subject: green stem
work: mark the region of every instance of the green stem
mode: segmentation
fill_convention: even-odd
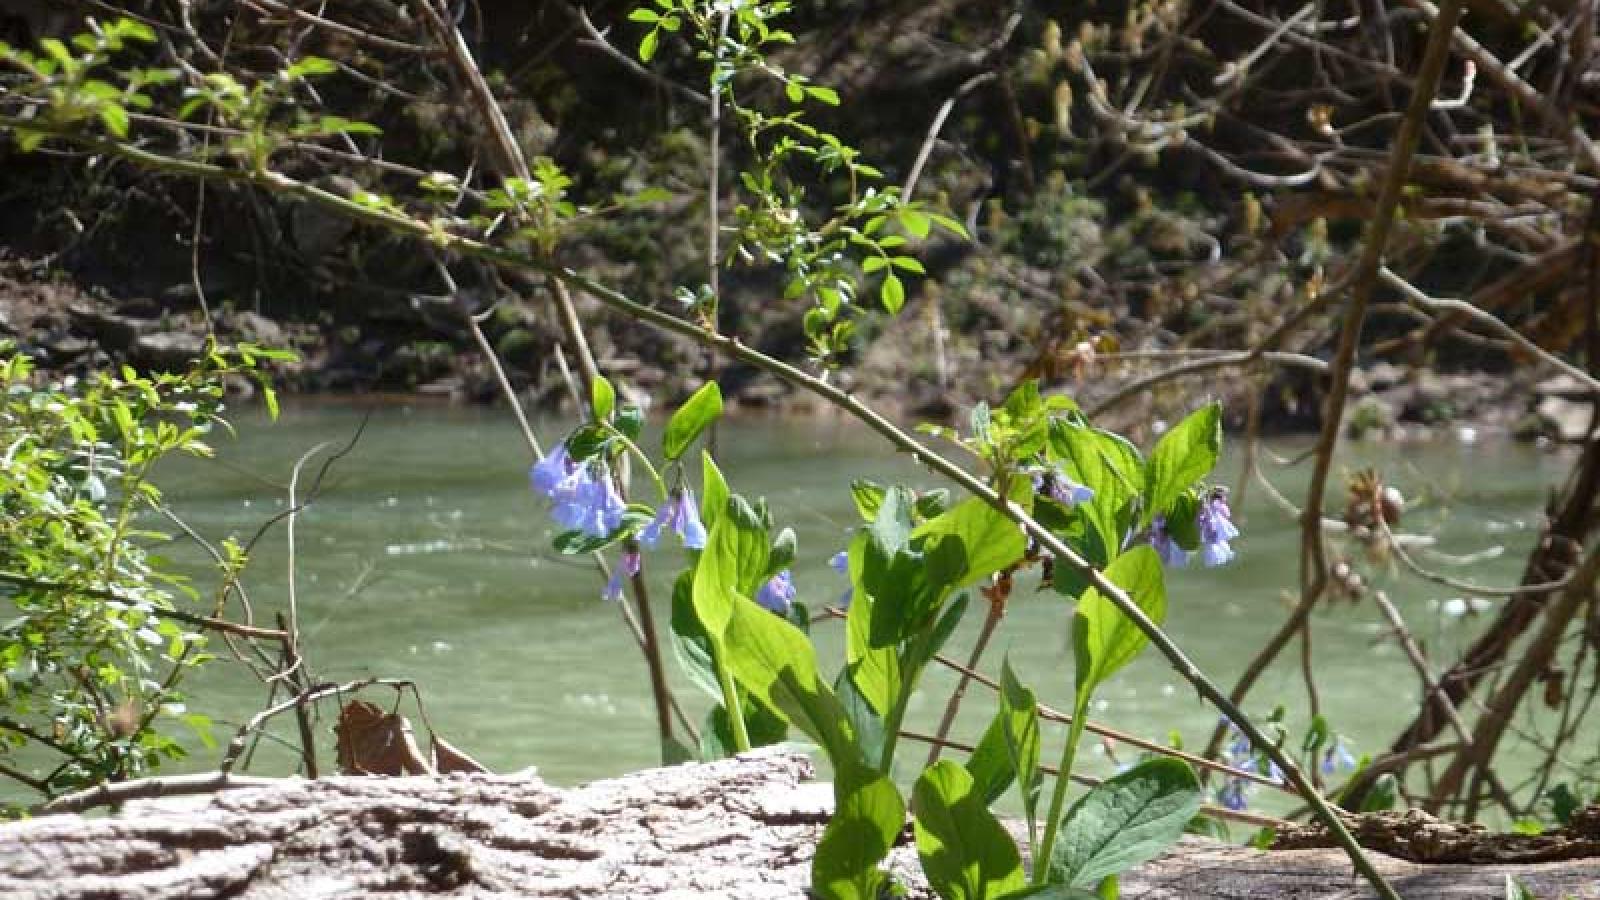
[[[647,456],[635,443],[619,430],[607,423],[605,427],[619,440],[630,453],[640,461],[655,485],[664,503],[670,497],[670,493],[667,488],[664,480]]]
[[[747,729],[742,713],[742,708],[736,686],[730,670],[724,661],[726,651],[719,640],[715,648],[715,660],[718,679],[723,696],[723,705],[728,717],[736,751],[741,753],[749,751],[751,747]]]
[[[1032,885],[1041,887],[1047,883],[1050,867],[1050,861],[1058,835],[1068,785],[1077,749],[1087,720],[1088,695],[1075,709],[1058,769],[1043,837],[1033,858]]]

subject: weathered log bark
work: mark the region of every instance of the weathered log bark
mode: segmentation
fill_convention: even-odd
[[[830,798],[828,786],[809,782],[812,766],[800,755],[772,750],[718,763],[648,771],[571,790],[556,789],[531,776],[469,776],[292,780],[209,795],[134,801],[113,817],[51,816],[0,827],[0,896],[17,900],[242,898],[246,900],[451,897],[464,898],[804,898],[811,853],[825,820]],[[1338,851],[1313,849],[1265,853],[1194,839],[1124,878],[1123,897],[1153,900],[1225,898],[1353,898],[1371,896]],[[1600,860],[1534,865],[1478,866],[1419,865],[1381,858],[1380,865],[1408,900],[1500,897],[1506,873],[1517,875],[1539,897],[1600,900]],[[911,846],[901,846],[890,862],[915,899],[929,897]]]

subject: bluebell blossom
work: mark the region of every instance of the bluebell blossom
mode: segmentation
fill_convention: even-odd
[[[602,593],[602,598],[609,601],[616,601],[621,599],[625,581],[639,573],[641,562],[640,554],[636,552],[624,552],[618,564],[614,569]]]
[[[530,481],[533,489],[538,493],[548,498],[553,498],[554,492],[560,483],[576,468],[576,464],[571,461],[564,443],[558,445],[530,468]]]
[[[1045,474],[1032,476],[1035,493],[1043,492],[1062,505],[1070,507],[1091,501],[1095,494],[1091,488],[1073,481],[1058,469],[1054,469]]]
[[[1224,496],[1219,492],[1212,492],[1200,505],[1196,515],[1196,522],[1200,535],[1201,546],[1200,553],[1205,566],[1217,566],[1234,559],[1235,553],[1228,542],[1241,535],[1231,521],[1231,511]]]
[[[1095,495],[1092,489],[1076,482],[1058,472],[1051,477],[1050,496],[1063,505],[1071,507],[1083,503],[1091,502]]]
[[[575,465],[549,494],[553,502],[552,517],[565,528],[578,530],[592,537],[601,538],[609,536],[620,526],[626,505],[612,482],[604,463],[592,463]]]
[[[847,551],[840,550],[829,559],[829,566],[849,578],[849,557]],[[836,604],[842,609],[848,610],[853,599],[853,587],[847,587]]]
[[[1221,787],[1215,792],[1216,800],[1221,806],[1234,811],[1244,810],[1248,805],[1245,793],[1245,779],[1232,777],[1225,780]]]
[[[1324,752],[1320,765],[1320,769],[1323,775],[1332,775],[1338,772],[1353,770],[1358,762],[1345,745],[1343,739],[1336,737],[1330,747]]]
[[[755,601],[764,608],[781,616],[787,616],[797,592],[793,585],[791,573],[787,568],[772,576],[757,592]]]
[[[640,533],[640,540],[646,547],[655,548],[659,542],[663,529],[669,529],[677,533],[685,546],[692,549],[704,549],[707,533],[699,516],[697,503],[692,489],[685,487],[674,492],[667,502],[659,508],[654,518]]]
[[[1165,516],[1159,514],[1154,517],[1150,530],[1149,539],[1150,544],[1165,565],[1176,568],[1186,566],[1188,561],[1188,552],[1178,545],[1167,530]]]

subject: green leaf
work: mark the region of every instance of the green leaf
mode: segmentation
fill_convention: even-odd
[[[594,418],[598,421],[603,421],[609,419],[615,407],[616,393],[612,384],[602,375],[595,374],[591,386],[591,403]]]
[[[903,306],[905,301],[905,289],[900,277],[892,272],[886,275],[880,289],[880,299],[885,309],[891,314],[897,314]]]
[[[1035,827],[1037,802],[1042,788],[1043,778],[1038,768],[1040,753],[1040,729],[1035,694],[1019,681],[1007,660],[1003,660],[1000,697],[1001,705],[997,717],[1001,722],[1006,746],[1017,780],[1021,801],[1031,836]]]
[[[855,689],[880,716],[887,715],[902,688],[901,668],[897,647],[873,642],[872,625],[876,600],[866,587],[865,574],[865,561],[871,536],[862,531],[853,538],[849,552],[850,574],[854,596],[847,615],[847,663],[849,676]]]
[[[1022,888],[1026,884],[1021,859],[1013,840],[988,809],[985,797],[977,788],[971,775],[956,763],[945,759],[928,768],[917,781],[913,791],[916,846],[928,881],[943,900],[982,900]]]
[[[836,106],[840,105],[840,99],[838,93],[834,90],[830,88],[821,86],[807,86],[804,91],[811,97],[827,105]]]
[[[97,110],[98,115],[108,132],[118,138],[127,138],[129,124],[129,117],[126,109],[116,103],[101,103]]]
[[[880,900],[886,887],[886,875],[876,867],[887,856],[903,826],[905,815],[904,802],[891,779],[857,766],[844,766],[835,776],[835,812],[818,844],[812,867],[812,891],[823,900]]]
[[[642,62],[650,62],[659,47],[659,31],[654,29],[645,34],[640,43],[638,50],[638,55]]]
[[[852,498],[859,513],[863,520],[870,523],[876,519],[887,490],[881,485],[866,479],[858,479],[851,482],[851,488]]]
[[[912,537],[924,539],[924,547],[943,536],[957,536],[966,550],[965,569],[947,583],[951,587],[959,587],[973,583],[1020,561],[1026,551],[1026,539],[1020,528],[1011,520],[988,503],[976,498],[971,498],[957,504],[946,512],[916,528]]]
[[[1063,818],[1060,837],[1050,861],[1051,881],[1078,888],[1093,888],[1105,879],[1154,858],[1180,839],[1188,822],[1201,808],[1202,792],[1194,773],[1184,761],[1157,756],[1101,783],[1080,798]]]
[[[848,717],[835,694],[818,675],[813,645],[802,631],[747,599],[741,598],[732,607],[720,651],[727,653],[727,665],[741,686],[820,745],[838,770],[848,766],[863,766]]]
[[[669,461],[678,459],[695,439],[721,415],[723,408],[723,400],[719,385],[714,381],[709,381],[698,390],[671,416],[663,435],[663,452]]]
[[[1384,773],[1375,780],[1362,801],[1359,812],[1375,812],[1391,810],[1395,806],[1398,796],[1398,783],[1396,777],[1390,773]]]
[[[628,17],[629,21],[648,24],[652,24],[656,22],[660,19],[660,15],[654,11],[647,8],[642,7],[632,11]]]
[[[338,72],[338,66],[330,60],[314,56],[306,56],[289,66],[283,74],[290,79],[329,75]]]
[[[726,480],[709,452],[702,450],[702,492],[700,513],[703,525],[709,530],[723,514],[730,496],[730,492]]]
[[[765,531],[732,511],[739,501],[734,497],[709,529],[706,545],[695,566],[692,597],[698,616],[717,649],[721,649],[720,641],[737,605],[752,593],[764,576],[769,548]]]
[[[1084,706],[1095,688],[1137,656],[1147,642],[1147,636],[1107,598],[1092,587],[1085,591],[1077,606],[1073,621],[1073,641],[1076,671],[1076,688],[1079,707]],[[1110,581],[1120,587],[1151,620],[1158,624],[1164,620],[1166,601],[1162,567],[1157,553],[1146,544],[1133,549],[1114,560],[1104,573]]]
[[[1220,406],[1214,403],[1198,409],[1162,436],[1150,456],[1146,469],[1146,505],[1142,522],[1148,524],[1155,514],[1166,512],[1179,496],[1212,471],[1216,463],[1222,442]]]
[[[930,234],[932,220],[928,215],[913,209],[905,208],[900,210],[898,214],[900,223],[910,234],[919,239],[925,239]]]

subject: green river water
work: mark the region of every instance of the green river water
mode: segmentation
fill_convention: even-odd
[[[298,519],[298,593],[308,661],[318,679],[344,680],[376,675],[414,678],[423,694],[428,721],[453,743],[500,772],[534,766],[553,783],[570,784],[656,764],[658,752],[645,669],[615,605],[601,600],[593,568],[553,554],[548,512],[527,488],[528,453],[505,411],[396,404],[374,406],[363,439],[330,471],[321,497]],[[1376,463],[1413,501],[1402,530],[1436,535],[1440,552],[1484,556],[1469,566],[1436,565],[1483,583],[1513,583],[1535,534],[1544,492],[1565,472],[1567,457],[1505,442],[1464,443],[1452,437],[1427,446],[1355,446],[1335,471]],[[801,555],[793,576],[802,600],[814,606],[837,599],[845,584],[826,564],[856,521],[846,485],[852,476],[933,488],[939,481],[855,426],[810,420],[743,420],[723,426],[721,461],[736,491],[768,497],[777,519],[798,531]],[[1232,566],[1169,572],[1169,630],[1207,673],[1227,686],[1285,615],[1285,590],[1294,583],[1298,537],[1288,516],[1252,487],[1237,517],[1244,534]],[[289,406],[276,424],[249,412],[236,419],[238,439],[217,435],[218,460],[174,463],[159,474],[173,508],[204,536],[248,535],[280,509],[293,460],[314,444],[346,442],[369,410],[343,404]],[[1358,752],[1379,752],[1416,705],[1419,684],[1370,605],[1338,605],[1315,616],[1314,660],[1325,713]],[[984,667],[994,672],[1003,653],[1046,702],[1066,708],[1071,694],[1070,608],[1057,594],[1034,592],[1031,576],[1022,580]],[[1217,717],[1151,651],[1102,690],[1095,715],[1107,724],[1159,740],[1178,732],[1189,747],[1201,744]],[[1377,573],[1431,654],[1447,659],[1485,618],[1460,615],[1456,591]],[[264,689],[237,666],[221,661],[190,684],[190,708],[216,718],[219,742],[264,699]],[[287,555],[281,526],[258,547],[247,580],[260,622],[285,605]],[[1295,652],[1264,678],[1246,707],[1256,714],[1283,703],[1303,723],[1305,703]],[[930,731],[955,677],[936,667],[913,702],[910,727]],[[974,687],[955,736],[975,741],[992,709],[987,691]],[[814,632],[825,671],[836,672],[842,657],[839,625],[823,623]],[[1305,469],[1268,465],[1273,479],[1291,497],[1300,496]],[[269,742],[256,757],[257,771],[286,771],[291,753]],[[649,558],[659,599],[680,557],[669,551]],[[976,606],[950,649],[964,657],[981,619]],[[681,696],[699,715],[708,703],[672,664]],[[1102,747],[1086,744],[1090,769],[1109,768]],[[167,553],[198,566],[195,548],[174,546]],[[197,749],[192,768],[214,766],[215,753]],[[537,427],[547,442],[560,436],[558,422]],[[393,693],[373,688],[366,696],[386,707]],[[1229,458],[1218,473],[1231,484],[1238,464]],[[921,760],[922,748],[908,746],[901,761]]]

